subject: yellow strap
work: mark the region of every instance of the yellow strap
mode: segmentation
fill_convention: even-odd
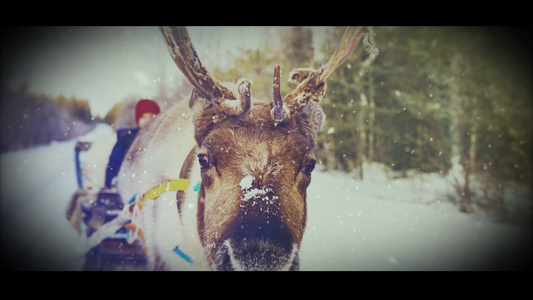
[[[175,191],[185,191],[188,187],[190,181],[187,179],[179,178],[174,180],[166,181],[148,191],[137,201],[137,205],[141,208],[146,200],[151,199],[156,199],[162,194],[166,192]]]

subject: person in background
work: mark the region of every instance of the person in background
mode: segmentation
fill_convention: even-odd
[[[126,154],[134,141],[140,129],[147,125],[154,117],[160,113],[160,108],[155,101],[148,99],[140,99],[135,106],[135,120],[138,127],[132,128],[126,128],[117,130],[117,141],[112,150],[106,170],[105,179],[105,185],[104,189],[112,189],[116,184],[116,179],[121,166]]]

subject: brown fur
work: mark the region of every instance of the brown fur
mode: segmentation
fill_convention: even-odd
[[[186,141],[194,135],[199,153],[207,157],[211,166],[201,172],[201,187],[197,203],[196,226],[198,241],[204,250],[207,265],[219,270],[244,269],[298,269],[298,251],[305,229],[307,216],[306,207],[306,189],[312,178],[303,171],[306,161],[314,158],[313,153],[317,131],[321,128],[324,116],[319,106],[311,103],[295,117],[275,126],[270,113],[273,103],[253,103],[250,109],[240,115],[227,115],[221,112],[217,106],[193,92],[189,105],[192,111],[192,123],[182,104],[164,112],[146,128],[142,129],[129,152],[120,173],[119,188],[125,199],[130,199],[132,191],[143,192],[165,180],[190,175],[189,163],[195,150],[184,156],[194,145]],[[159,228],[163,228],[156,208],[163,200],[163,196],[149,204],[155,206],[151,214],[143,214],[145,221],[138,221],[150,243],[163,238]],[[157,245],[148,245],[148,255],[153,258],[155,270],[168,268]],[[191,203],[185,203],[186,193],[177,192],[179,216],[183,217],[183,213]],[[254,179],[248,188],[241,187],[241,181],[248,176]],[[260,191],[259,195],[242,200],[250,191]],[[193,168],[200,168],[195,156]],[[241,265],[236,267],[232,260],[238,259]],[[182,225],[190,227],[189,223],[181,221]]]
[[[312,159],[317,130],[321,128],[324,117],[322,111],[317,105],[310,104],[309,108],[293,119],[275,126],[270,114],[272,103],[257,103],[247,112],[239,116],[219,116],[215,107],[203,102],[204,107],[194,117],[196,139],[200,147],[199,153],[206,156],[211,167],[202,172],[202,184],[198,214],[198,227],[204,247],[211,248],[210,255],[212,261],[216,259],[216,253],[221,251],[225,240],[229,239],[237,243],[241,242],[235,236],[235,223],[244,226],[238,218],[244,218],[254,226],[271,222],[286,230],[287,234],[279,242],[276,236],[262,236],[267,240],[271,239],[276,243],[282,243],[299,246],[304,233],[307,215],[306,210],[306,189],[310,182],[310,175],[302,171],[307,159]],[[239,182],[247,176],[254,178],[253,188],[264,194],[259,197],[243,202],[243,190]],[[254,214],[253,207],[249,203],[263,203],[270,200],[270,212]],[[257,205],[256,210],[269,209],[266,205]],[[192,99],[192,107],[198,99]],[[283,234],[274,229],[276,234]]]
[[[319,106],[312,104],[293,119],[275,126],[270,115],[272,103],[254,103],[248,111],[239,116],[228,116],[219,113],[215,105],[202,98],[191,98],[192,116],[184,112],[185,106],[181,104],[164,112],[148,127],[141,130],[120,172],[119,190],[127,200],[134,191],[142,192],[166,179],[191,176],[192,170],[200,168],[195,153],[207,155],[211,167],[201,172],[201,188],[197,197],[196,222],[194,229],[188,221],[181,221],[184,232],[180,234],[189,238],[191,229],[197,231],[198,243],[204,249],[206,264],[214,269],[227,270],[236,269],[228,252],[227,241],[231,244],[234,256],[243,260],[241,267],[245,269],[298,269],[297,253],[304,233],[307,216],[306,207],[306,189],[311,180],[310,176],[302,171],[306,161],[312,159],[317,130],[321,127],[324,116]],[[143,219],[133,221],[144,230],[147,240],[148,255],[153,261],[153,269],[171,269],[159,248],[164,241],[161,229],[167,228],[156,207],[169,200],[164,193],[159,199],[150,202],[149,206],[154,208],[151,213],[143,213]],[[179,215],[182,219],[191,203],[186,202],[188,192],[178,192]],[[246,176],[252,176],[254,180],[249,189],[243,189],[240,183]],[[264,192],[243,202],[243,196],[252,189]],[[195,144],[186,141],[192,138],[194,132],[198,149],[184,156]],[[253,253],[259,253],[267,258],[255,263],[248,262],[257,260]],[[188,252],[189,256],[196,254],[195,262],[199,260],[198,253]],[[194,162],[191,169],[188,164]],[[179,248],[186,248],[184,243]],[[259,235],[253,232],[259,230]]]

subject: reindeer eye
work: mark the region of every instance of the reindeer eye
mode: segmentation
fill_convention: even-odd
[[[304,172],[309,175],[314,171],[316,163],[316,160],[314,159],[310,159],[305,163]]]
[[[207,157],[207,155],[203,154],[198,154],[198,161],[202,170],[209,168],[209,161]]]

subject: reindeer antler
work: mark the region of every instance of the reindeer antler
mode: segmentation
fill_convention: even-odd
[[[310,101],[317,103],[321,101],[325,96],[326,84],[326,80],[349,56],[363,35],[365,35],[365,47],[367,51],[377,54],[377,49],[373,49],[373,47],[368,41],[368,36],[371,32],[365,27],[348,27],[345,31],[337,48],[328,62],[320,70],[315,70],[308,68],[295,69],[290,73],[289,80],[295,82],[299,83],[295,90],[284,97],[282,108],[276,102],[276,94],[274,97],[274,107],[272,111],[272,116],[276,125],[293,116],[303,109]]]
[[[217,80],[213,78],[209,72],[202,64],[190,39],[187,29],[184,27],[160,27],[160,30],[164,37],[169,51],[173,60],[184,75],[201,95],[216,105],[218,105],[222,111],[229,115],[236,115],[241,114],[251,108],[251,101],[250,82],[245,79],[241,79],[237,84],[238,98],[228,89],[220,84]]]
[[[274,120],[274,125],[277,126],[281,122],[283,122],[290,113],[289,111],[283,103],[283,101],[280,89],[280,66],[276,65],[274,69],[273,90],[273,108],[271,112],[271,115]]]

